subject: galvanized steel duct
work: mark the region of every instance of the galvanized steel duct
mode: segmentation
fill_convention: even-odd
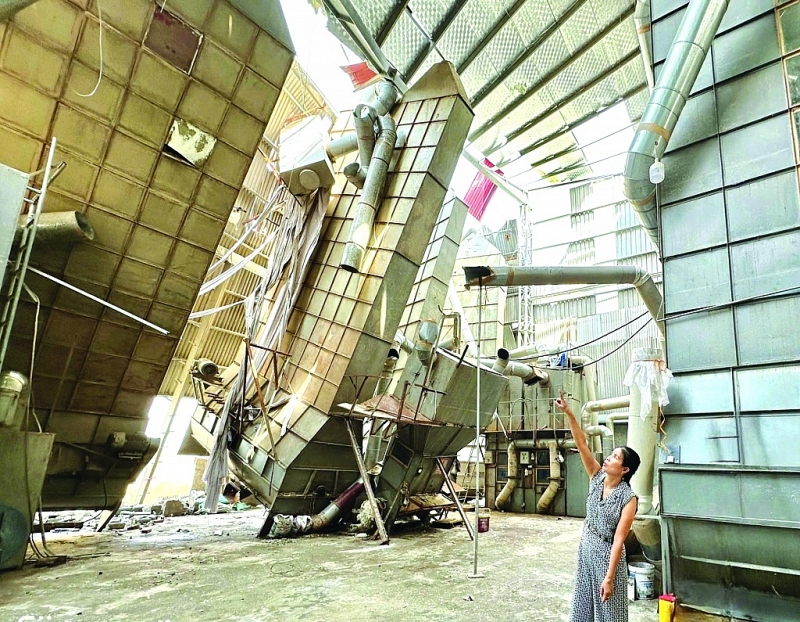
[[[434,320],[422,320],[419,325],[417,340],[414,345],[414,351],[421,362],[426,365],[430,362],[433,356],[435,356],[434,349],[438,340],[439,332],[439,326]]]
[[[392,348],[401,350],[407,354],[413,353],[414,347],[414,343],[399,331],[398,330],[393,341]]]
[[[399,90],[390,79],[384,79],[374,86],[374,94],[372,98],[368,100],[368,104],[374,111],[377,116],[382,116],[389,112],[394,105],[398,101],[400,94]]]
[[[351,225],[350,234],[344,250],[340,267],[352,273],[360,272],[365,251],[371,238],[374,218],[381,199],[390,161],[393,153],[396,139],[395,123],[390,116],[386,115],[378,118],[379,132],[358,207]]]
[[[353,114],[354,123],[358,146],[359,160],[361,167],[366,169],[369,165],[375,145],[376,138],[375,133],[375,121],[377,116],[374,110],[369,106],[365,104],[360,104],[355,107]]]
[[[654,86],[653,62],[651,32],[651,13],[650,0],[637,0],[634,13],[634,19],[640,50],[643,58],[645,74],[648,87],[652,90]]]
[[[501,267],[478,266],[464,268],[467,287],[476,286],[480,283],[484,286],[522,286],[568,284],[633,284],[655,321],[660,332],[665,335],[663,316],[663,298],[648,272],[636,266],[562,266],[540,267]]]
[[[658,223],[655,198],[656,186],[650,180],[650,166],[662,157],[729,3],[729,0],[690,0],[655,87],[630,145],[624,169],[624,193],[634,208],[653,243],[658,248]]]
[[[52,212],[40,214],[34,243],[39,245],[48,244],[74,243],[94,240],[95,232],[88,218],[80,212],[74,211]],[[19,225],[15,233],[15,243],[17,243],[22,233],[23,226]]]
[[[522,362],[509,360],[508,355],[508,350],[502,348],[498,350],[497,357],[493,364],[492,369],[506,376],[520,377],[526,385],[532,385],[538,382],[545,386],[549,381],[549,375],[544,371]]]
[[[374,396],[381,396],[388,392],[389,387],[393,378],[393,374],[400,355],[397,349],[393,348],[390,348],[386,359],[385,359],[383,368],[374,393]]]
[[[358,148],[357,136],[355,132],[353,132],[340,136],[340,137],[329,142],[325,147],[326,153],[331,160],[335,161],[337,158],[352,152]]]
[[[352,162],[344,167],[343,172],[348,181],[358,188],[362,189],[366,180],[367,171],[368,169],[357,162]]]
[[[549,483],[547,487],[541,496],[537,504],[537,508],[539,512],[543,512],[547,510],[558,491],[561,478],[561,472],[560,463],[558,459],[558,450],[557,441],[551,439],[547,444],[549,451],[550,472]]]

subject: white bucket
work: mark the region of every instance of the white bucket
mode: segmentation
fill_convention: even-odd
[[[655,598],[655,588],[654,583],[655,569],[652,564],[644,562],[635,562],[628,565],[629,574],[634,575],[635,583],[636,600],[647,600]]]

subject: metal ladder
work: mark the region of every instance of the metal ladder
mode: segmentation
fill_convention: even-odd
[[[25,221],[19,242],[16,246],[16,256],[8,265],[4,284],[3,292],[0,292],[0,370],[2,370],[22,290],[24,289],[24,282],[40,216],[42,212],[47,189],[51,179],[52,164],[56,148],[56,140],[53,136],[47,159],[41,189],[37,190],[29,186],[34,193],[34,197],[23,199],[26,207]]]

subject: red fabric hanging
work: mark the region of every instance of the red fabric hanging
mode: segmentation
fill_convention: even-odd
[[[482,172],[478,171],[475,176],[464,198],[464,202],[469,207],[469,213],[480,222],[487,207],[497,188],[496,184],[486,177]],[[503,177],[503,172],[498,168],[489,160],[484,157],[483,164],[497,174]]]

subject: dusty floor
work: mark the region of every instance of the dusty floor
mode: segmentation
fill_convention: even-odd
[[[581,524],[579,519],[492,514],[490,531],[479,539],[479,569],[486,577],[471,579],[473,546],[463,528],[408,531],[394,534],[388,547],[356,536],[335,534],[274,541],[257,540],[255,536],[261,523],[261,510],[230,514],[168,518],[146,535],[138,531],[95,533],[52,534],[48,539],[51,551],[72,556],[87,555],[53,568],[26,568],[0,574],[0,622],[51,620],[77,622],[112,621],[172,622],[213,620],[334,622],[345,621],[491,621],[562,622],[568,617],[574,565]],[[630,622],[657,621],[656,601],[638,601],[630,605]],[[681,617],[681,621],[702,619]]]

